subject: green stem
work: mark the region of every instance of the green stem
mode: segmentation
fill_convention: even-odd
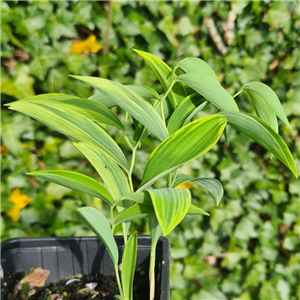
[[[171,184],[170,188],[171,187],[174,185],[178,171],[178,168],[174,170],[173,173],[174,173],[173,178]]]
[[[150,262],[149,271],[150,289],[150,300],[153,300],[155,295],[155,267],[156,249],[156,244],[153,240],[151,245]]]
[[[165,123],[164,111],[163,107],[163,103],[161,100],[160,104],[161,110],[161,115],[164,125]]]
[[[137,146],[138,148],[138,144],[136,144],[136,145],[132,150],[132,157],[130,169],[128,174],[128,178],[131,192],[133,193],[134,191],[132,181],[132,174],[135,161]]]
[[[175,80],[174,82],[173,80],[165,94],[163,96],[161,100],[162,103],[166,98],[170,92],[173,87],[174,83],[175,85]]]
[[[235,94],[232,98],[234,98],[240,94],[243,90],[241,90]]]
[[[116,264],[115,269],[116,278],[120,294],[122,300],[124,299],[124,297],[123,293],[120,279],[119,274],[118,266]]]
[[[110,212],[111,224],[113,224],[114,220],[113,215],[113,211],[114,207],[112,206],[110,206]]]

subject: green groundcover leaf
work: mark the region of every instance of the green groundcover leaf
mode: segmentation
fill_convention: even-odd
[[[87,83],[99,90],[105,94],[112,96],[113,101],[122,108],[134,118],[144,125],[149,131],[153,133],[156,137],[162,141],[166,139],[169,136],[166,128],[162,120],[159,115],[151,105],[145,100],[136,93],[127,87],[115,82],[105,79],[93,77],[83,76],[70,76]]]
[[[27,173],[27,175],[33,176],[39,178],[53,182],[66,187],[89,195],[95,197],[99,198],[111,205],[113,204],[113,200],[109,192],[100,184],[95,180],[89,177],[76,172],[67,171],[59,170],[50,170],[48,171],[39,171]]]
[[[147,162],[139,191],[144,189],[156,180],[183,164],[205,153],[213,147],[219,139],[226,125],[226,119],[219,115],[211,115],[194,121],[187,125],[177,131],[155,149],[151,154]]]
[[[273,154],[276,157],[291,170],[295,177],[299,177],[298,176],[295,163],[290,151],[285,143],[282,139],[269,125],[259,118],[250,114],[238,112],[224,112],[221,114],[225,116],[229,125],[245,134],[251,138]]]

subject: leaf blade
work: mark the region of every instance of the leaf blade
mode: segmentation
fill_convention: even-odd
[[[104,153],[90,145],[82,143],[74,143],[74,146],[89,160],[96,170],[104,182],[111,194],[114,200],[118,199],[125,195],[130,193],[130,190],[128,182],[124,174],[114,160]]]
[[[172,81],[172,71],[170,67],[161,60],[155,56],[149,53],[135,49],[132,50],[142,57],[152,69],[163,87],[165,92],[167,91]],[[174,109],[175,109],[178,104],[185,98],[186,94],[186,93],[182,84],[178,82],[179,83],[175,83],[173,87],[168,96],[168,99],[172,105]]]
[[[59,170],[51,170],[47,171],[37,171],[28,173],[26,174],[32,176],[53,182],[74,190],[87,194],[91,196],[99,198],[111,205],[113,204],[113,199],[109,192],[101,185],[95,180],[89,177],[79,173],[75,172]]]
[[[179,81],[189,86],[204,97],[210,102],[214,104],[218,108],[223,111],[237,111],[239,110],[234,100],[228,92],[218,83],[210,77],[206,76],[201,76],[201,74],[195,73],[190,73],[188,74],[182,74],[177,77],[174,81]]]
[[[188,182],[188,181],[193,182],[199,185],[205,189],[211,194],[215,201],[217,206],[219,204],[223,196],[224,192],[222,185],[218,180],[211,178],[194,178],[184,174],[178,174],[175,181],[173,187],[176,187],[183,183]]]
[[[127,242],[125,246],[125,247],[122,260],[122,270],[121,272],[122,284],[124,299],[133,299],[133,284],[135,269],[137,253],[137,232],[134,232],[130,237]]]
[[[115,266],[119,265],[118,264],[119,255],[117,246],[109,224],[105,216],[98,210],[92,207],[83,207],[77,209],[77,211],[81,217],[88,226],[100,239],[104,244]]]
[[[154,150],[149,157],[145,169],[140,187],[137,191],[141,191],[151,184],[156,180],[184,163],[202,155],[212,148],[220,138],[226,124],[226,119],[221,117],[220,115],[211,115],[194,121],[178,130],[156,148]]]
[[[145,100],[136,93],[125,86],[109,80],[100,78],[84,76],[72,76],[71,77],[89,84],[98,90],[99,90],[105,94],[112,96],[113,101],[146,127],[153,134],[162,141],[168,137],[168,133],[166,128],[162,120],[158,114],[152,106]]]
[[[161,189],[155,189],[147,190],[151,197],[156,217],[165,236],[171,232],[181,221],[187,213],[190,206],[191,200],[191,195],[189,189],[180,189],[165,188]]]
[[[249,82],[243,86],[242,91],[245,91],[249,96],[254,105],[255,110],[258,116],[271,126],[274,130],[274,131],[278,132],[278,128],[277,124],[276,115],[290,128],[289,122],[286,116],[279,99],[275,92],[268,86],[263,83],[259,82]],[[270,112],[273,114],[270,116]]]
[[[285,143],[282,139],[269,125],[259,118],[255,116],[246,113],[236,112],[224,112],[221,114],[225,116],[229,125],[245,134],[251,138],[262,146],[269,151],[291,170],[295,177],[298,177],[296,166],[293,158],[290,151]]]

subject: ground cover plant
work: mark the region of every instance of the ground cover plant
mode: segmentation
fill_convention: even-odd
[[[299,123],[297,125],[299,92],[299,49],[299,15],[294,2],[181,2],[173,3],[155,2],[113,3],[109,50],[104,56],[104,49],[108,7],[106,3],[88,2],[20,2],[2,1],[2,103],[44,92],[56,92],[76,94],[82,98],[90,95],[89,85],[79,84],[73,85],[67,77],[69,73],[106,77],[124,83],[149,85],[159,89],[154,72],[130,50],[133,46],[153,53],[174,67],[182,57],[193,56],[201,57],[212,66],[222,84],[233,95],[248,81],[261,81],[271,86],[279,97],[290,122],[290,129],[279,120],[280,132],[299,164]],[[235,299],[265,299],[271,294],[274,299],[297,299],[298,268],[297,249],[299,180],[294,180],[277,159],[270,160],[269,154],[246,137],[233,130],[228,148],[222,139],[207,155],[185,165],[184,172],[199,176],[212,177],[221,180],[224,188],[224,198],[216,208],[209,193],[193,184],[186,185],[192,192],[194,201],[211,214],[211,218],[201,217],[185,220],[177,227],[176,234],[171,233],[168,237],[172,245],[172,266],[171,275],[172,299],[194,298]],[[46,184],[24,177],[25,172],[52,168],[78,171],[97,179],[97,175],[80,153],[75,151],[63,135],[56,133],[24,116],[11,114],[2,106],[2,219],[2,239],[19,236],[77,236],[90,234],[73,212],[82,205],[92,205],[103,210],[102,200],[62,188],[54,184]],[[92,33],[103,47],[96,55],[88,50],[80,54],[69,54],[73,39],[85,40]],[[208,28],[210,23],[204,24],[204,18],[212,18],[228,52],[222,55],[213,40]],[[231,11],[236,13],[233,30],[234,36],[231,45],[227,44],[222,23],[227,22]],[[133,185],[141,179],[140,168],[147,161],[142,152],[133,171]],[[242,111],[254,110],[243,92],[235,99]],[[137,221],[133,224],[139,232],[145,231],[144,221]],[[204,116],[211,111],[211,106],[206,106],[197,116]],[[130,149],[119,136],[118,142],[128,154]],[[55,34],[55,26],[63,28],[62,37]],[[149,151],[153,150],[152,143],[145,142],[144,147]],[[14,207],[12,219],[5,213]],[[73,13],[74,18],[70,18],[66,10]],[[29,45],[38,45],[38,50]],[[22,19],[22,29],[18,24]],[[38,37],[39,43],[34,42]]]
[[[289,124],[278,98],[272,89],[260,82],[249,82],[233,97],[221,86],[215,73],[202,59],[192,57],[181,60],[173,70],[156,56],[140,50],[133,50],[138,54],[150,65],[165,91],[161,95],[149,87],[122,84],[109,80],[95,77],[70,75],[75,79],[88,83],[98,92],[88,100],[64,94],[44,94],[27,98],[7,104],[9,108],[26,114],[61,132],[74,140],[74,146],[85,156],[98,172],[104,183],[104,186],[91,178],[76,172],[57,170],[30,172],[28,175],[48,180],[71,189],[99,198],[110,206],[111,221],[99,210],[93,207],[82,207],[77,209],[78,213],[105,245],[113,262],[121,300],[133,300],[133,283],[137,251],[137,232],[132,233],[127,240],[131,220],[147,218],[152,244],[151,249],[149,273],[150,300],[154,300],[154,276],[156,244],[160,235],[167,236],[182,220],[187,215],[209,215],[205,211],[191,203],[191,194],[188,188],[177,188],[183,183],[192,181],[206,189],[215,199],[217,205],[223,196],[223,188],[218,180],[210,178],[192,178],[190,174],[178,173],[180,166],[205,154],[216,144],[223,133],[228,144],[230,139],[230,127],[237,129],[257,142],[289,168],[294,175],[298,177],[295,163],[287,146],[278,133],[277,116],[289,127]],[[143,141],[151,133],[159,142],[148,157],[138,189],[134,190],[132,179],[132,172],[138,151],[142,146]],[[110,136],[110,126],[123,132],[122,137],[127,143],[132,152],[130,165],[122,150]],[[234,98],[243,92],[248,94],[258,117],[251,114],[240,112]],[[118,248],[114,238],[114,229],[119,223],[123,226],[124,250],[121,266],[121,279],[119,275],[119,257]],[[209,103],[213,104],[220,112],[190,121],[194,116]],[[116,107],[125,111],[125,125],[109,108]],[[151,188],[158,181],[166,176],[169,177],[163,188]],[[125,130],[128,126],[135,129],[133,135],[127,134]],[[117,208],[118,214],[114,218],[114,208]]]

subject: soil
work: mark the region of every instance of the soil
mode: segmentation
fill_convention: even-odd
[[[13,294],[16,284],[25,276],[25,273],[17,273],[6,281],[2,286],[1,295],[2,293],[3,300],[65,300],[69,299],[76,300],[87,300],[91,299],[96,300],[117,300],[114,296],[119,294],[119,292],[115,276],[110,276],[101,274],[72,276],[72,279],[79,279],[79,281],[68,282],[71,278],[64,279],[54,284],[48,284],[43,287],[36,287],[34,295],[30,296],[24,296],[24,290],[18,292],[14,297]],[[136,272],[134,287],[134,294],[133,298],[136,300],[144,300],[149,299],[149,286],[147,280],[147,276],[142,276]],[[90,284],[95,285],[97,282],[97,286],[93,289],[86,287],[86,284]]]

